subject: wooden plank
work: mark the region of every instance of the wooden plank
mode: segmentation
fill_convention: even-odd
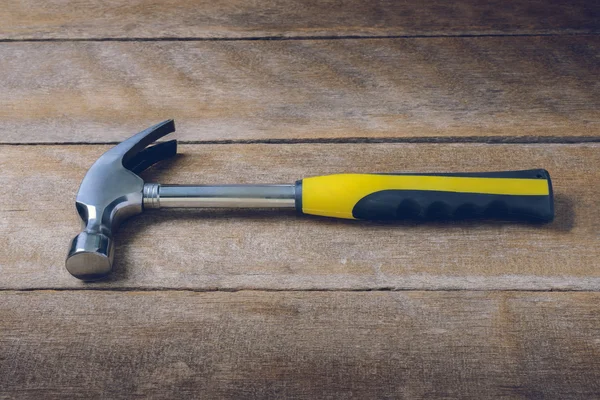
[[[24,0],[10,0],[4,2],[0,12],[0,39],[97,38],[154,38],[158,37],[181,38],[305,37],[324,36],[339,36],[497,34],[598,32],[599,28],[597,17],[599,10],[597,3],[583,0],[574,0],[566,3],[559,0],[513,1],[509,3],[497,1],[460,0],[450,3],[439,0],[427,2],[391,2],[382,0],[365,2],[357,0],[296,2],[291,0],[273,0],[260,2],[236,1],[206,1],[186,0],[169,1],[119,0],[98,3],[91,0],[69,0],[35,3]]]
[[[109,146],[4,146],[0,154],[0,220],[0,288],[69,288],[88,287],[226,289],[451,289],[600,290],[600,215],[597,211],[600,187],[600,144],[558,145],[410,144],[387,144],[187,145],[181,148],[182,155],[147,173],[146,180],[167,183],[290,183],[307,176],[343,172],[374,172],[413,171],[428,172],[508,170],[547,167],[553,178],[556,201],[556,222],[546,226],[469,222],[433,225],[387,224],[297,216],[294,211],[166,210],[146,214],[127,223],[115,238],[117,244],[116,271],[111,281],[89,285],[72,278],[63,267],[68,242],[79,232],[79,222],[74,211],[74,196],[86,170]]]
[[[369,292],[365,293],[293,292],[192,293],[188,292],[133,292],[127,293],[79,291],[75,292],[1,292],[0,302],[0,395],[3,399],[150,398],[196,397],[200,392],[203,398],[428,398],[536,398],[591,399],[600,397],[600,318],[598,293]]]
[[[179,138],[191,141],[393,137],[397,138],[466,137],[597,137],[600,125],[599,36],[572,37],[516,37],[224,42],[32,43],[5,43],[0,46],[0,68],[3,78],[0,82],[0,141],[4,143],[119,141],[161,119],[175,118],[179,128]]]

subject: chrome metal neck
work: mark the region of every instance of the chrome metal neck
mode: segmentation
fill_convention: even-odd
[[[187,185],[172,185],[144,184],[143,201],[144,208],[252,208],[295,208],[295,185],[199,185],[195,186]]]

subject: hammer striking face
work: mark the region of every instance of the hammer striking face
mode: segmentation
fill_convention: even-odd
[[[554,216],[552,186],[548,171],[541,169],[502,172],[432,173],[340,174],[307,178],[288,185],[173,185],[145,184],[138,174],[158,162],[176,154],[178,145],[174,140],[151,145],[157,140],[174,131],[174,121],[166,120],[139,133],[108,151],[94,163],[84,178],[76,199],[77,211],[83,222],[83,231],[72,240],[65,267],[74,276],[83,280],[96,280],[104,277],[112,271],[114,255],[113,233],[125,219],[141,213],[146,209],[193,207],[262,208],[295,208],[299,213],[349,219],[388,220],[404,219],[429,220],[452,220],[469,218],[500,219],[534,222],[550,222]]]

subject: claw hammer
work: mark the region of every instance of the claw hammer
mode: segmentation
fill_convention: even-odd
[[[176,140],[151,144],[175,130],[174,121],[168,120],[151,127],[122,142],[101,156],[91,167],[82,181],[76,200],[76,209],[83,223],[83,231],[72,240],[66,261],[66,268],[74,276],[83,280],[96,280],[106,276],[112,271],[114,255],[113,235],[123,221],[148,209],[214,207],[243,208],[295,208],[299,213],[346,219],[391,220],[407,218],[421,220],[450,220],[470,218],[495,218],[535,222],[550,222],[554,216],[552,188],[549,173],[543,169],[517,171],[470,173],[403,173],[339,174],[306,178],[289,185],[166,185],[144,182],[138,174],[156,163],[177,154]]]

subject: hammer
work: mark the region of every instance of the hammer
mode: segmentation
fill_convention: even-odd
[[[173,156],[178,152],[176,140],[151,144],[175,130],[174,120],[167,120],[142,131],[106,152],[93,164],[82,181],[76,200],[76,209],[83,223],[83,231],[72,240],[66,261],[66,268],[75,277],[88,281],[99,279],[108,275],[112,270],[114,255],[113,235],[123,221],[148,209],[214,207],[241,208],[295,208],[299,213],[347,219],[384,220],[410,219],[423,220],[453,220],[469,218],[496,218],[515,221],[548,222],[554,218],[552,187],[549,173],[543,169],[516,171],[472,173],[430,173],[339,174],[306,178],[289,185],[164,185],[145,182],[138,174],[160,161]]]

